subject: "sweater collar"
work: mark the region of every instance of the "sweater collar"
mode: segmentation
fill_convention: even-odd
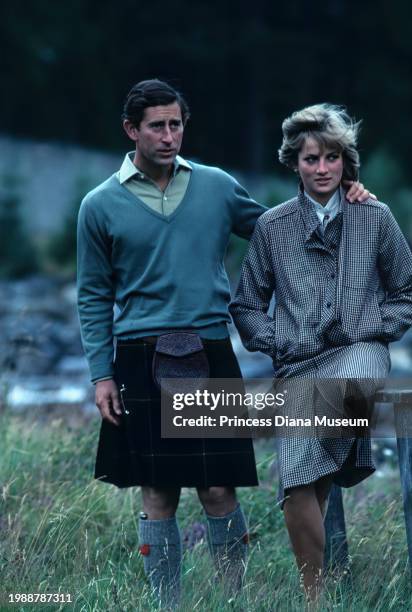
[[[119,175],[119,180],[120,184],[122,184],[133,178],[137,178],[142,180],[147,179],[146,175],[138,168],[133,164],[134,150],[126,154],[122,164],[120,168]],[[176,156],[173,165],[173,171],[172,175],[173,177],[182,169],[190,171],[193,169],[188,162],[180,156]]]

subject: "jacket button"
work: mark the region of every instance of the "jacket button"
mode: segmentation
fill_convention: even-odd
[[[329,309],[331,306],[331,302],[327,302],[326,307]]]
[[[335,275],[333,272],[331,275],[331,279],[335,279]]]

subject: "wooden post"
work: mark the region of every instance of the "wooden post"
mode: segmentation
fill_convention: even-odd
[[[409,557],[410,568],[412,568],[412,390],[385,389],[377,394],[376,401],[389,403],[393,404],[394,409],[400,474],[402,490],[404,514]]]
[[[405,522],[409,556],[410,567],[412,568],[412,438],[406,438],[398,437],[397,440],[400,472],[403,498]]]
[[[400,474],[402,490],[404,513],[410,568],[412,568],[412,389],[385,389],[376,394],[375,401],[392,404],[394,409]],[[341,488],[333,484],[331,491],[328,510],[325,520],[326,539],[325,552],[325,568],[345,568],[348,564],[348,548]]]
[[[333,485],[330,493],[328,510],[325,519],[326,542],[325,547],[325,561],[324,563],[325,569],[342,569],[348,566],[348,547],[346,531],[345,520],[341,489],[338,485]]]

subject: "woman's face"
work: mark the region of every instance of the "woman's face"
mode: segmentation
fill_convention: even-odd
[[[297,169],[302,180],[305,191],[314,199],[322,204],[326,204],[330,198],[339,186],[342,178],[343,170],[343,160],[342,155],[337,149],[327,148],[323,148],[313,137],[307,137],[298,155],[298,164]]]

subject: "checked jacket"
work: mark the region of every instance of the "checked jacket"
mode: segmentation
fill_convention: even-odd
[[[371,199],[361,203],[349,203],[342,192],[341,212],[322,230],[313,205],[300,190],[298,196],[266,212],[259,218],[243,265],[238,289],[230,310],[245,347],[252,351],[260,351],[271,356],[277,369],[315,356],[332,347],[344,347],[360,342],[379,342],[383,344],[399,339],[412,323],[412,252],[388,206]],[[274,316],[268,313],[273,294],[275,298]]]

